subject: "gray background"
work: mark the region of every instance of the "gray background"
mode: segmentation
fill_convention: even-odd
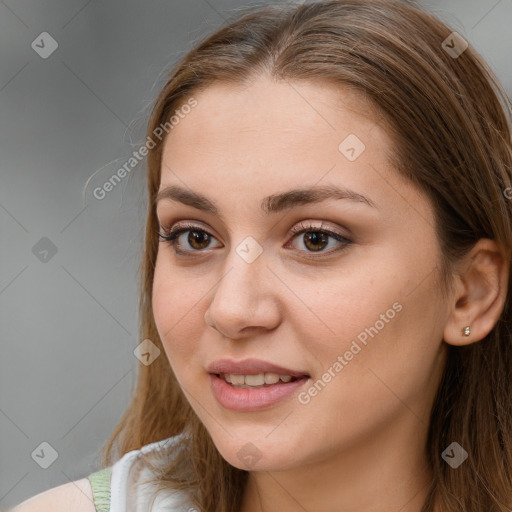
[[[52,487],[80,478],[99,468],[99,450],[127,406],[140,362],[132,353],[138,343],[137,308],[137,273],[146,211],[144,161],[101,202],[90,196],[93,188],[105,182],[143,142],[149,107],[175,61],[206,33],[215,30],[236,7],[266,2],[238,2],[234,0],[59,1],[10,0],[0,2],[0,177],[0,508],[4,509]],[[512,16],[512,0],[441,0],[421,2],[465,37],[482,53],[511,95],[512,89],[512,32],[508,29]],[[56,51],[44,60],[30,45],[43,32],[47,32],[59,43]],[[35,462],[42,442],[50,443],[59,456],[46,470]],[[84,197],[82,190],[92,175]],[[45,457],[51,452],[43,445]]]

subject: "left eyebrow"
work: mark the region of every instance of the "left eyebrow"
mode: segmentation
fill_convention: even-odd
[[[348,200],[365,204],[371,208],[379,209],[378,205],[371,199],[361,194],[347,188],[342,188],[332,185],[325,185],[308,188],[298,189],[293,189],[282,193],[269,195],[263,199],[260,205],[261,209],[267,214],[282,212],[302,205],[321,202],[329,199]],[[154,205],[163,200],[167,200],[176,201],[220,217],[219,209],[214,202],[203,195],[175,185],[164,188],[158,192],[154,199]]]

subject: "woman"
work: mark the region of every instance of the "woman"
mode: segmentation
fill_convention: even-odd
[[[146,357],[131,404],[106,445],[103,470],[29,500],[15,511],[50,510],[200,510],[210,512],[339,511],[470,512],[510,510],[512,503],[512,395],[509,387],[512,365],[510,282],[512,161],[509,101],[487,66],[461,36],[418,7],[395,0],[341,0],[258,8],[237,18],[198,45],[178,63],[155,103],[147,133],[148,193],[149,201],[145,247],[141,269],[141,331]]]

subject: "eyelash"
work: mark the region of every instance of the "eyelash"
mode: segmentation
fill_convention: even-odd
[[[168,243],[174,250],[176,254],[187,255],[192,252],[199,253],[204,252],[204,250],[183,250],[178,248],[180,245],[177,239],[179,235],[185,232],[190,231],[205,233],[214,238],[210,233],[196,225],[190,224],[185,224],[175,230],[171,230],[161,226],[163,233],[158,232],[159,237],[161,238],[160,242]],[[315,259],[323,256],[344,251],[353,242],[340,234],[330,230],[322,229],[323,224],[318,227],[310,225],[304,225],[302,222],[298,225],[293,227],[291,231],[292,239],[301,234],[308,232],[323,233],[333,238],[338,241],[343,243],[342,247],[337,249],[325,252],[319,251],[320,256],[307,256],[311,259]],[[306,251],[314,254],[314,252]]]

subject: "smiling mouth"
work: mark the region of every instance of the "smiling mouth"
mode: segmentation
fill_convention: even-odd
[[[303,379],[310,377],[306,375],[299,377],[268,372],[268,373],[251,374],[245,375],[240,374],[220,373],[215,375],[223,380],[235,388],[250,389],[255,389],[279,385],[284,385]]]

